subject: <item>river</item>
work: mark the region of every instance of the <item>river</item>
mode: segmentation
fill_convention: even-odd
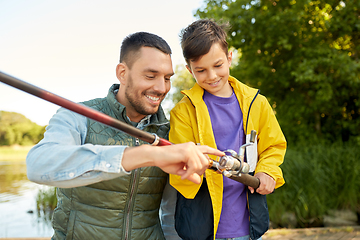
[[[49,216],[45,216],[44,213],[37,211],[36,202],[36,197],[39,191],[48,189],[49,187],[36,184],[28,180],[26,174],[26,166],[25,161],[0,161],[0,238],[8,237],[9,238],[23,238],[52,237],[53,231],[49,218]]]

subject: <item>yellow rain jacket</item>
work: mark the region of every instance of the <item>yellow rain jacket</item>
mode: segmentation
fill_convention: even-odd
[[[286,141],[274,114],[273,110],[265,97],[259,94],[259,90],[249,87],[230,76],[228,80],[236,95],[243,114],[244,129],[246,137],[246,142],[249,142],[251,130],[256,130],[257,134],[255,143],[246,149],[246,159],[250,166],[250,172],[265,172],[276,180],[276,189],[285,183],[282,172],[279,166],[282,164],[286,149]],[[171,110],[170,117],[170,126],[169,139],[173,144],[182,143],[191,141],[197,144],[206,145],[217,148],[207,107],[203,99],[204,90],[196,83],[192,89],[181,91],[185,95],[181,101]],[[223,190],[223,176],[220,174],[208,169],[205,173],[213,207],[214,225],[214,239],[216,234],[222,208]],[[198,185],[188,180],[182,180],[178,175],[170,175],[170,184],[186,198],[193,199],[196,195],[200,188],[201,184]],[[252,214],[250,209],[250,232],[254,222],[251,221]],[[216,156],[209,156],[214,160],[216,160]],[[255,224],[261,220],[255,220]],[[238,152],[238,149],[233,149]]]

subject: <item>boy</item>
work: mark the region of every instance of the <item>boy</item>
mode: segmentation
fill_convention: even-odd
[[[194,88],[181,92],[185,95],[170,113],[170,127],[169,140],[174,143],[191,142],[216,148],[222,151],[232,149],[238,152],[240,146],[249,141],[251,130],[256,130],[257,134],[255,143],[246,149],[246,159],[250,166],[250,172],[260,179],[260,186],[256,191],[252,188],[232,180],[211,170],[206,170],[203,184],[198,185],[174,175],[170,175],[170,184],[179,191],[175,216],[176,220],[176,228],[180,237],[184,239],[259,239],[268,230],[269,218],[265,196],[284,184],[282,172],[279,166],[283,161],[286,149],[286,141],[270,105],[265,97],[259,94],[258,90],[249,87],[229,75],[229,69],[231,65],[232,53],[228,51],[228,45],[226,39],[226,33],[222,26],[210,20],[197,20],[181,32],[181,45],[188,69],[196,81]],[[211,219],[210,224],[203,224],[207,219]]]

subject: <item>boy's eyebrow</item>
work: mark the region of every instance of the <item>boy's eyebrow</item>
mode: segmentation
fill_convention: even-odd
[[[224,60],[222,59],[217,60],[214,64],[217,64],[221,62],[222,61]]]
[[[223,59],[220,59],[218,60],[213,64],[216,65],[223,61]],[[203,69],[203,67],[199,66],[201,67],[196,67],[193,69]]]

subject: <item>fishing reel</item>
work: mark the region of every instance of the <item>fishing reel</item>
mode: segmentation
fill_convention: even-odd
[[[252,130],[251,133],[250,138],[250,142],[245,144],[241,146],[238,153],[233,150],[227,150],[223,152],[228,154],[230,155],[225,155],[221,157],[218,161],[212,161],[210,162],[211,168],[215,169],[222,174],[227,177],[236,176],[240,176],[242,173],[245,174],[249,173],[250,169],[250,167],[248,163],[244,161],[246,147],[250,146],[254,143],[256,134],[256,130]]]

